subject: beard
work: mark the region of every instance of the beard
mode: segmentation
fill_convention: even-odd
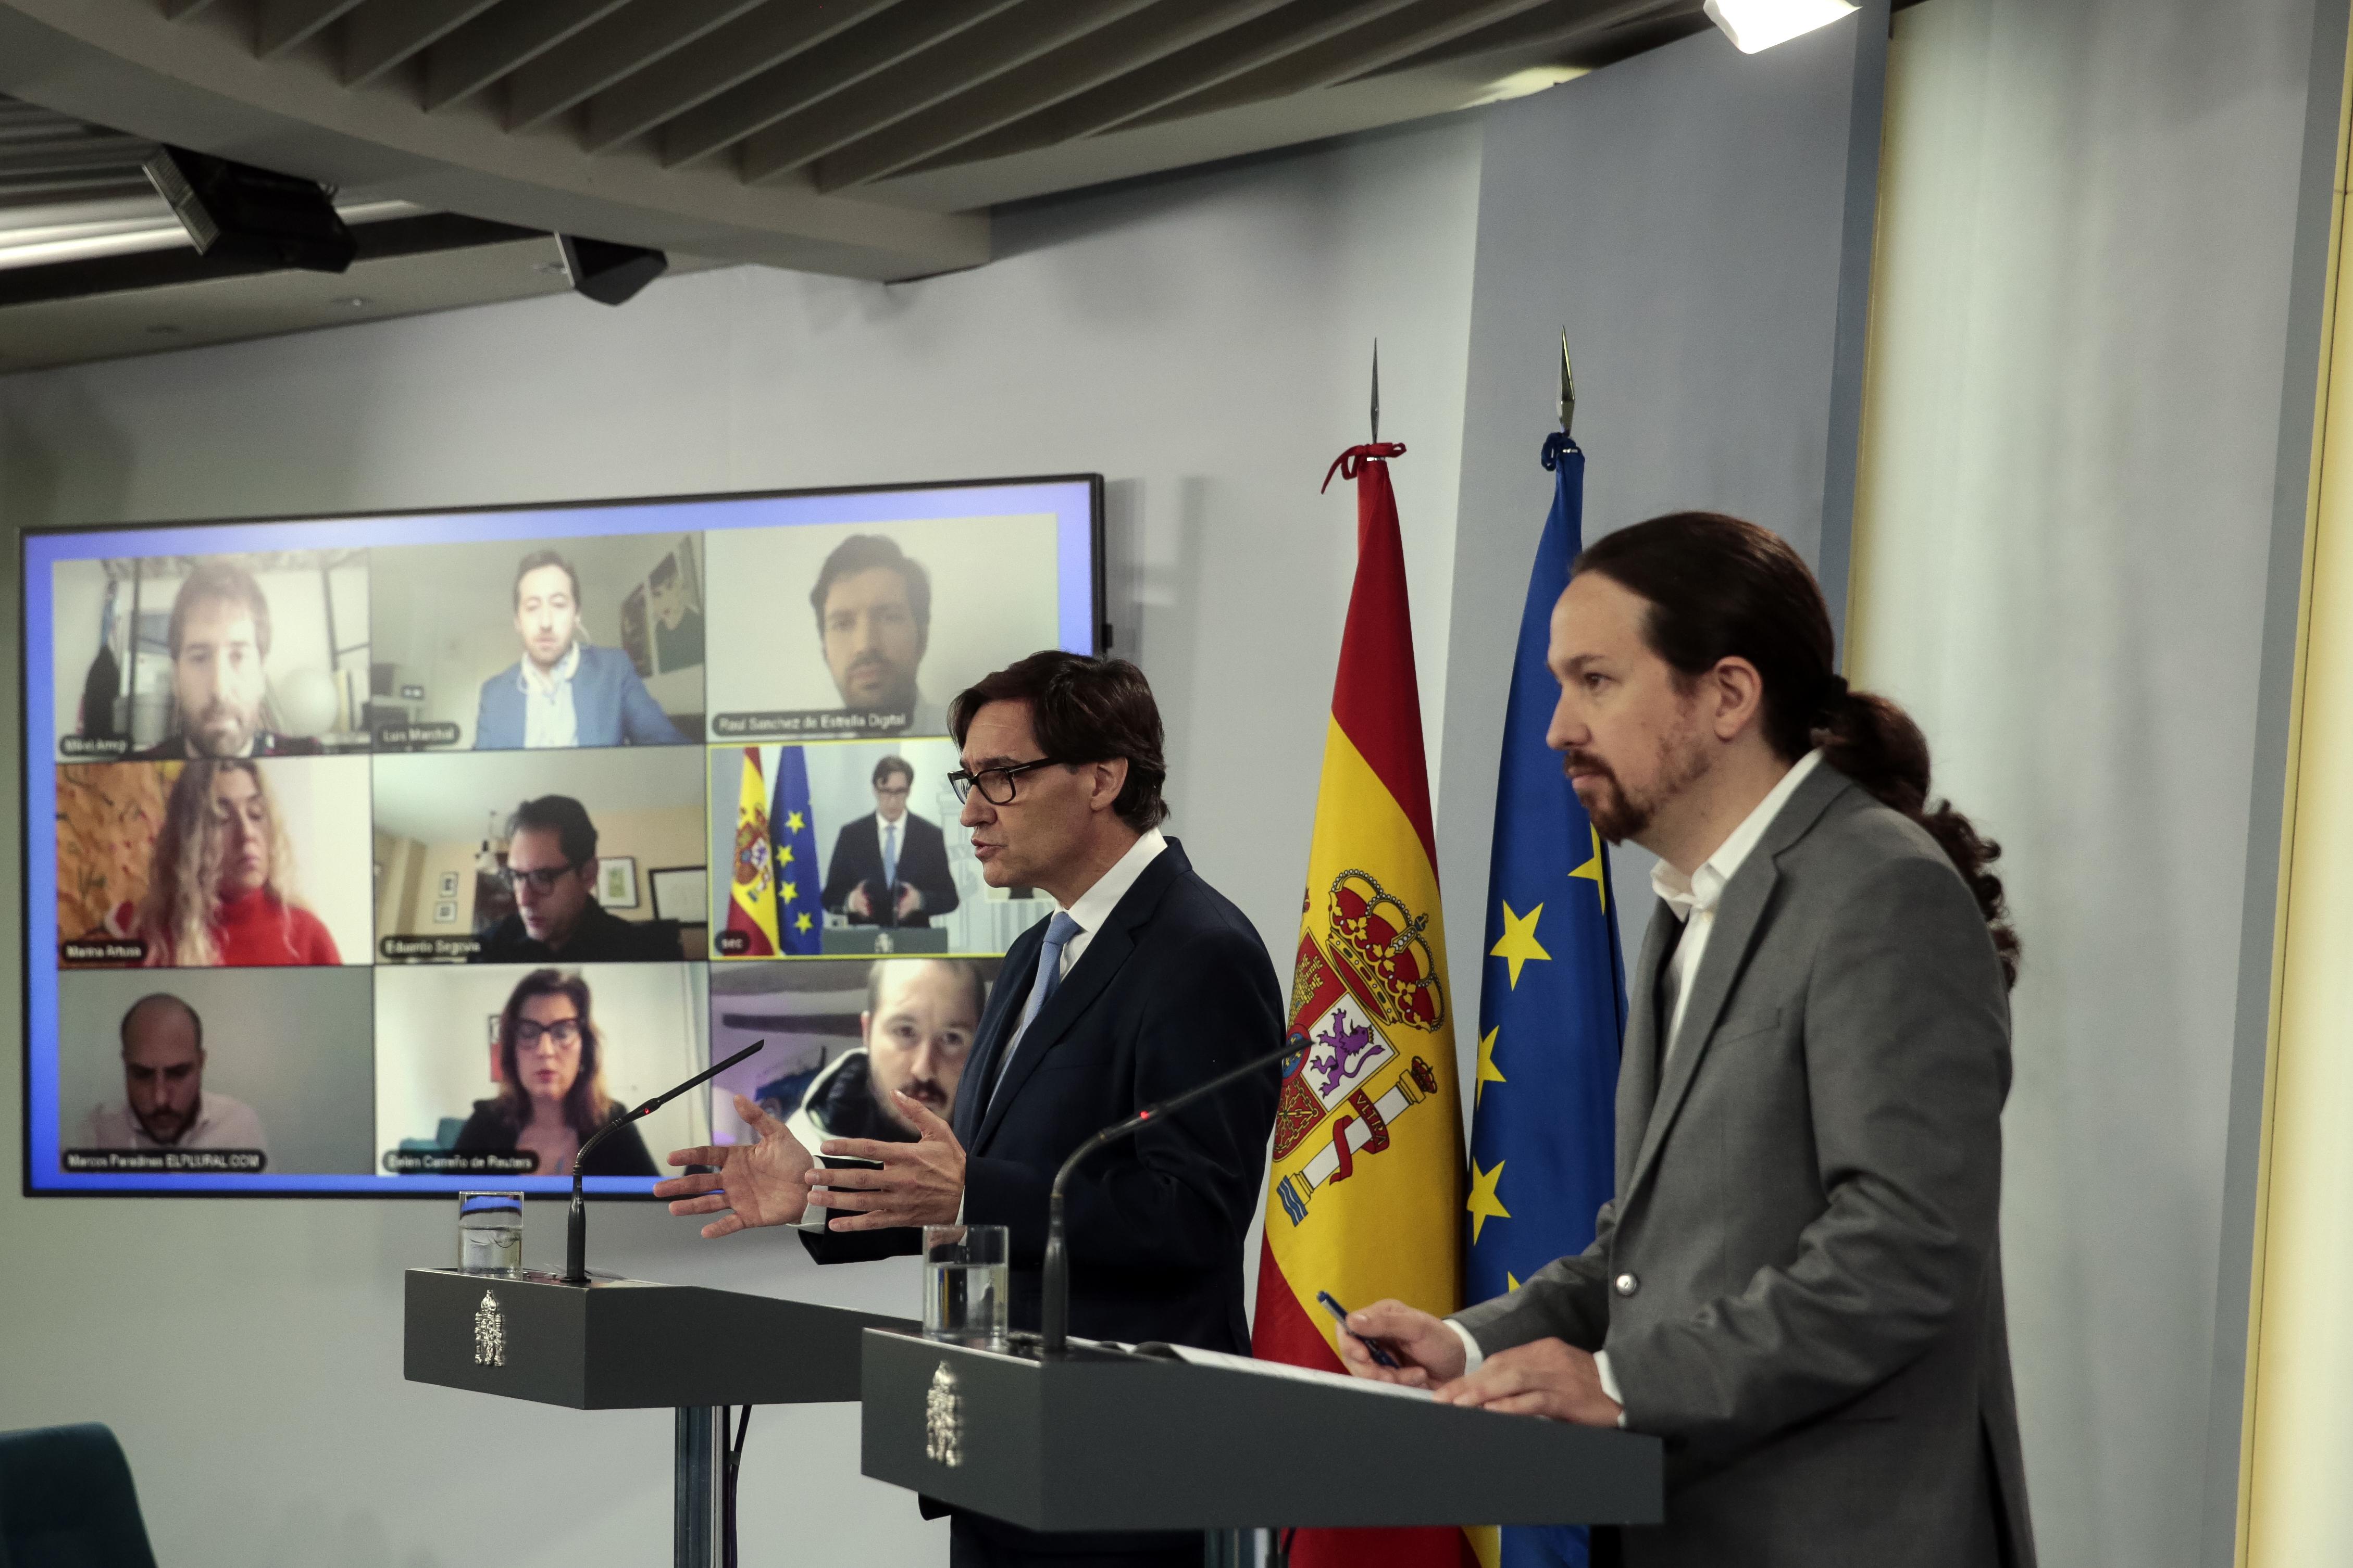
[[[188,733],[199,752],[215,758],[242,755],[260,728],[258,709],[235,709],[216,699],[209,702],[197,716]]]
[[[877,655],[861,655],[845,670],[842,689],[846,709],[873,712],[913,711],[916,687],[914,671]],[[871,693],[866,697],[851,696],[857,689]]]
[[[1597,833],[1614,847],[1631,839],[1639,840],[1664,805],[1691,788],[1711,771],[1714,759],[1693,726],[1680,726],[1660,738],[1653,765],[1654,784],[1640,790],[1628,790],[1609,763],[1590,751],[1572,747],[1564,760],[1564,773],[1587,774],[1578,795]]]

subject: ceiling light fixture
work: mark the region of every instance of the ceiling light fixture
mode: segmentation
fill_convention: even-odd
[[[1756,54],[1829,24],[1858,10],[1850,0],[1705,0],[1704,13],[1743,53]]]

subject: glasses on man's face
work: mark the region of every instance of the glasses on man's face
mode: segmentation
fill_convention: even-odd
[[[1060,764],[1059,759],[1043,758],[1029,762],[974,772],[958,770],[948,774],[947,779],[960,804],[967,801],[975,789],[991,805],[1003,805],[1012,804],[1017,795],[1016,776],[1037,769]]]
[[[554,868],[520,869],[511,867],[501,867],[499,873],[500,880],[511,892],[525,882],[537,893],[543,895],[552,892],[560,879],[578,868],[576,864],[567,864]]]
[[[534,1050],[543,1039],[558,1049],[576,1046],[582,1038],[581,1021],[575,1016],[544,1023],[528,1019],[519,1020],[514,1029],[519,1051]]]

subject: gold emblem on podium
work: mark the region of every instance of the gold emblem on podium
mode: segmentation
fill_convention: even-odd
[[[925,1453],[928,1459],[950,1468],[961,1467],[962,1413],[961,1397],[955,1372],[944,1361],[938,1364],[927,1392],[925,1413]]]
[[[474,1317],[474,1361],[477,1365],[504,1366],[505,1363],[506,1338],[502,1310],[494,1294],[486,1290]]]

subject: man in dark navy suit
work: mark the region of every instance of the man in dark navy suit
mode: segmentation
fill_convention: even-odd
[[[1050,1184],[1060,1163],[1092,1132],[1282,1044],[1283,994],[1261,937],[1241,912],[1195,873],[1176,841],[1162,837],[1162,726],[1147,684],[1132,664],[1048,650],[991,675],[954,700],[949,723],[962,749],[962,821],[991,886],[1037,886],[1053,897],[1059,911],[1015,941],[985,1012],[947,1121],[902,1096],[918,1142],[827,1140],[821,1152],[881,1160],[881,1170],[821,1170],[782,1124],[740,1096],[736,1108],[759,1142],[678,1151],[670,1163],[719,1167],[658,1184],[675,1214],[716,1215],[702,1235],[800,1221],[815,1189],[833,1217],[804,1241],[821,1262],[912,1253],[923,1224],[1001,1224],[1010,1231],[1013,1326],[1037,1328]],[[1204,1100],[1093,1156],[1066,1189],[1073,1333],[1127,1342],[1160,1340],[1247,1354],[1242,1246],[1258,1198],[1279,1089],[1271,1068],[1264,1077]],[[1198,1535],[1043,1535],[957,1512],[950,1560],[960,1568],[1017,1563],[1194,1564],[1201,1560]]]
[[[515,623],[524,657],[484,683],[480,695],[474,749],[533,749],[683,743],[687,741],[651,696],[626,650],[591,646],[579,637],[580,596],[576,573],[567,559],[550,550],[528,554],[519,563],[514,588]]]
[[[908,809],[914,769],[895,753],[880,759],[871,777],[878,810],[842,826],[829,858],[821,903],[828,911],[844,915],[850,923],[913,928],[928,927],[932,916],[951,913],[960,902],[939,826]]]

